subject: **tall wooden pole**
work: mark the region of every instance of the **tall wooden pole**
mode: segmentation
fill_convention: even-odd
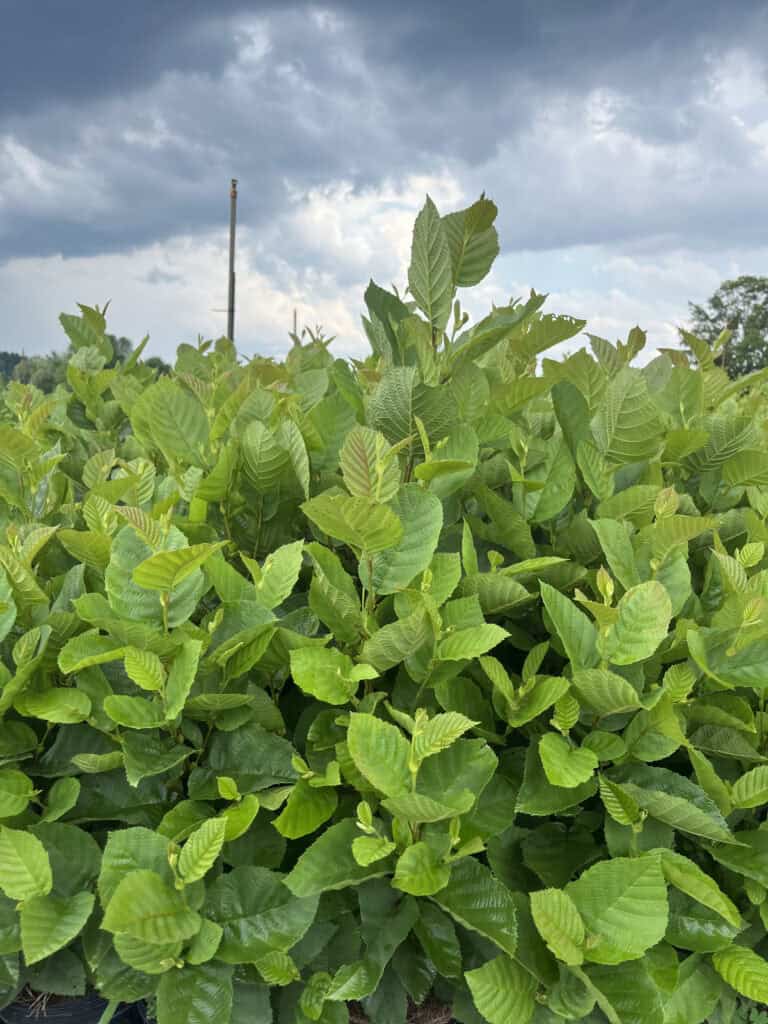
[[[235,243],[237,196],[237,179],[232,178],[231,182],[230,199],[230,222],[229,245],[229,279],[228,302],[228,320],[227,335],[230,340],[234,341],[235,305]]]

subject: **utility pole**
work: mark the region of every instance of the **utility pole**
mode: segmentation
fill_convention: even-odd
[[[227,310],[228,316],[227,337],[234,342],[235,302],[235,241],[237,198],[237,179],[231,179],[230,202],[229,262],[229,274],[228,305]]]

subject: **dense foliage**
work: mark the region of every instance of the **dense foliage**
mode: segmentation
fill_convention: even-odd
[[[44,355],[25,356],[14,352],[0,351],[0,382],[13,380],[32,385],[39,390],[47,394],[53,393],[58,386],[67,386],[67,368],[69,360],[75,351],[71,344],[67,352],[54,352]],[[113,368],[129,359],[134,347],[129,338],[105,335],[111,346],[111,357],[104,367]],[[171,367],[157,355],[145,360],[146,365],[157,370],[161,373],[168,373]]]
[[[701,342],[692,367],[680,351],[631,368],[646,339],[637,328],[617,347],[599,338],[562,362],[539,357],[585,323],[542,312],[543,295],[495,309],[470,328],[455,293],[485,277],[498,249],[492,203],[483,198],[466,211],[441,217],[429,200],[416,221],[407,298],[369,284],[364,324],[374,353],[362,363],[334,359],[322,337],[296,342],[283,363],[257,358],[242,366],[228,340],[179,348],[174,373],[158,380],[137,350],[117,366],[99,309],[61,318],[72,345],[66,384],[49,396],[16,381],[6,386],[0,419],[0,889],[0,983],[5,1003],[23,988],[71,994],[92,987],[114,1002],[148,998],[162,1024],[342,1024],[360,1003],[372,1024],[404,1024],[410,1004],[439,999],[460,1022],[679,1024],[733,1020],[736,995],[768,998],[768,828],[761,823],[768,796],[768,614],[768,427],[762,375],[733,383]]]

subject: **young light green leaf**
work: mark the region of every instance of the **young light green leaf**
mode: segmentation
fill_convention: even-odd
[[[578,880],[567,885],[565,891],[575,905],[586,927],[598,940],[585,950],[585,958],[600,963],[618,963],[639,957],[663,938],[667,926],[668,910],[666,886],[658,858],[652,854],[633,858],[621,857],[599,863],[585,871]]]
[[[668,882],[700,903],[718,913],[736,928],[741,927],[741,916],[736,906],[722,891],[715,881],[690,859],[671,850],[663,849],[660,854],[662,871]]]
[[[458,712],[452,711],[436,715],[422,726],[418,727],[414,733],[413,746],[415,758],[420,762],[433,755],[449,747],[466,732],[480,723],[475,722]]]
[[[383,435],[379,432],[357,424],[347,435],[340,453],[340,463],[345,484],[351,495],[371,498],[378,502],[388,502],[394,497],[400,484],[400,468],[397,456]]]
[[[539,739],[539,754],[548,781],[553,785],[566,788],[575,788],[590,779],[598,765],[598,759],[594,752],[587,748],[576,748],[564,737],[555,733],[549,732]]]
[[[206,560],[226,545],[226,540],[222,542],[199,544],[173,550],[163,551],[148,557],[133,570],[132,577],[133,582],[142,588],[166,593],[172,591],[204,564]]]
[[[430,845],[422,841],[407,847],[398,859],[392,884],[395,888],[414,896],[428,896],[437,893],[447,885],[451,872],[450,866],[442,861]]]
[[[335,648],[304,647],[295,649],[290,652],[291,675],[301,690],[328,704],[341,705],[349,702],[356,693],[362,680],[376,678],[378,673],[372,666],[364,664],[355,665],[349,657]]]
[[[352,850],[355,861],[362,867],[366,867],[389,856],[396,848],[394,843],[382,837],[376,836],[358,836],[352,842]]]
[[[740,945],[735,945],[713,954],[712,962],[715,969],[724,981],[744,997],[762,1003],[768,1001],[768,962],[752,950]]]
[[[37,837],[28,832],[0,826],[0,887],[8,898],[18,901],[26,900],[36,896],[44,896],[50,893],[53,884],[50,860],[46,849]]]
[[[467,971],[465,975],[474,1003],[482,1017],[490,1024],[508,1024],[512,1021],[527,1024],[531,1021],[535,1008],[536,979],[517,962],[510,957],[502,955],[476,969]]]
[[[438,658],[443,661],[456,661],[475,658],[486,653],[496,647],[509,635],[506,630],[495,624],[485,624],[457,630],[444,636],[438,647]]]
[[[668,591],[658,581],[649,581],[629,589],[619,602],[617,620],[600,639],[599,646],[602,655],[613,664],[622,665],[632,664],[650,657],[667,635],[672,611]]]
[[[575,670],[594,667],[598,661],[597,646],[597,630],[584,613],[579,610],[575,604],[548,584],[542,581],[541,586],[541,596],[548,614],[553,623],[565,651]]]
[[[363,551],[370,555],[398,544],[403,534],[403,527],[396,515],[390,508],[369,498],[340,495],[323,494],[304,503],[301,507],[305,514],[320,530],[358,550]]]
[[[204,877],[212,867],[220,853],[225,839],[226,823],[222,818],[213,818],[206,821],[195,830],[186,841],[179,857],[178,866],[179,872],[187,885]]]
[[[357,769],[373,787],[387,796],[395,797],[411,789],[411,773],[409,767],[410,746],[399,728],[366,713],[352,713],[350,717],[347,738],[349,752]]]
[[[130,872],[118,884],[107,906],[102,926],[105,930],[115,933],[124,932],[146,942],[163,944],[192,938],[200,928],[201,919],[198,913],[187,906],[184,894],[171,888],[154,870],[141,869]]]
[[[453,268],[446,230],[433,201],[428,197],[417,218],[414,228],[408,279],[409,288],[416,302],[438,334],[445,330],[450,314],[454,290]]]
[[[551,951],[557,958],[570,965],[582,964],[584,957],[583,949],[586,936],[583,921],[573,901],[567,893],[561,890],[551,888],[531,893],[530,899],[532,916],[537,929]]]
[[[184,642],[175,657],[170,668],[165,689],[165,708],[167,721],[172,721],[182,712],[196,677],[202,646],[201,640],[192,639]]]
[[[149,691],[157,691],[162,689],[165,681],[165,671],[158,655],[150,651],[133,647],[125,649],[124,664],[126,673],[133,682],[142,689]]]

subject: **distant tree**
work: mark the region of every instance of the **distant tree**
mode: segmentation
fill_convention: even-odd
[[[768,366],[768,277],[742,276],[735,279],[725,281],[704,305],[689,303],[693,333],[712,344],[725,328],[734,332],[725,346],[718,360],[732,379]]]
[[[13,372],[13,379],[23,383],[32,384],[44,392],[49,393],[53,392],[58,385],[66,381],[66,369],[68,357],[67,353],[54,352],[44,356],[33,356],[22,358],[15,366]]]
[[[158,356],[152,356],[144,361],[145,365],[157,370],[160,375],[168,375],[171,371],[171,366],[160,357]]]
[[[21,354],[13,352],[0,351],[0,377],[7,381],[11,379],[15,366],[24,358]]]
[[[133,351],[134,346],[132,341],[125,337],[118,337],[114,335],[109,334],[105,335],[112,344],[114,353],[113,357],[107,365],[107,368],[112,368],[126,361]]]

